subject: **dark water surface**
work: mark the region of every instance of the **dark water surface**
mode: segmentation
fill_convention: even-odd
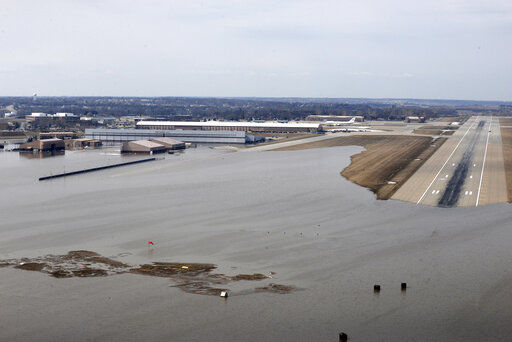
[[[88,249],[133,265],[155,261],[205,262],[219,264],[219,273],[275,272],[274,278],[257,283],[243,282],[229,285],[232,295],[226,302],[218,297],[189,294],[171,286],[171,280],[127,274],[101,278],[56,279],[37,272],[0,268],[0,340],[40,341],[71,340],[77,341],[146,340],[197,341],[337,341],[339,331],[347,332],[352,341],[506,341],[512,336],[512,212],[509,204],[464,208],[434,208],[393,201],[376,201],[372,193],[345,180],[339,173],[361,148],[345,147],[298,151],[238,153],[202,147],[177,155],[166,155],[164,160],[42,182],[37,181],[38,177],[52,173],[131,160],[110,151],[77,151],[43,159],[28,159],[13,153],[0,152],[0,259],[65,253],[70,250]],[[286,294],[252,293],[250,289],[270,282],[296,286],[302,290]],[[148,239],[158,244],[151,253],[147,248]],[[373,284],[381,284],[382,290],[377,296],[373,292]],[[400,291],[400,282],[407,282],[409,287],[405,293]]]

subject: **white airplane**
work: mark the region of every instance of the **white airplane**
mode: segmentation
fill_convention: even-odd
[[[323,124],[330,126],[338,126],[351,125],[355,124],[356,120],[356,119],[354,116],[351,120],[347,121],[327,121]]]
[[[371,128],[370,127],[358,126],[356,127],[351,128],[347,128],[333,129],[329,131],[333,133],[340,132],[381,132],[383,131],[369,129]]]

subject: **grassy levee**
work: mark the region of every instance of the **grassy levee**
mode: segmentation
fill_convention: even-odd
[[[347,179],[374,192],[378,199],[389,199],[407,180],[444,142],[446,138],[433,139],[425,136],[395,135],[352,135],[282,148],[276,150],[298,150],[314,148],[341,146],[363,146],[366,150],[351,157],[351,164],[340,173]]]
[[[507,184],[507,188],[508,202],[512,202],[512,118],[501,118],[499,119],[501,131],[502,146],[503,156],[505,167],[505,175]]]

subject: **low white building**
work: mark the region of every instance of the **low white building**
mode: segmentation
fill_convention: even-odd
[[[62,112],[58,113],[57,113],[53,115],[53,117],[64,118],[71,117],[75,117],[75,114],[71,113],[67,113]]]
[[[17,112],[15,111],[10,111],[12,112],[5,113],[4,116],[6,118],[16,117],[17,116]]]

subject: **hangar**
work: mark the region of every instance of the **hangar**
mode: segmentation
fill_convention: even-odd
[[[166,137],[158,137],[160,138],[155,138],[151,139],[151,141],[165,146],[166,148],[171,150],[184,149],[186,148],[186,144],[184,142],[174,139]]]
[[[63,140],[56,138],[50,139],[37,140],[20,145],[20,150],[25,151],[50,151],[65,150],[65,144]]]
[[[135,125],[139,129],[168,130],[195,130],[226,131],[241,131],[257,133],[289,133],[304,132],[315,133],[321,131],[321,126],[317,123],[292,123],[288,122],[284,123],[280,122],[249,122],[227,121],[195,121],[140,121]]]
[[[167,151],[167,149],[164,145],[154,142],[146,140],[138,140],[132,141],[124,142],[121,148],[121,153],[144,153],[148,154],[159,153],[163,153]]]

